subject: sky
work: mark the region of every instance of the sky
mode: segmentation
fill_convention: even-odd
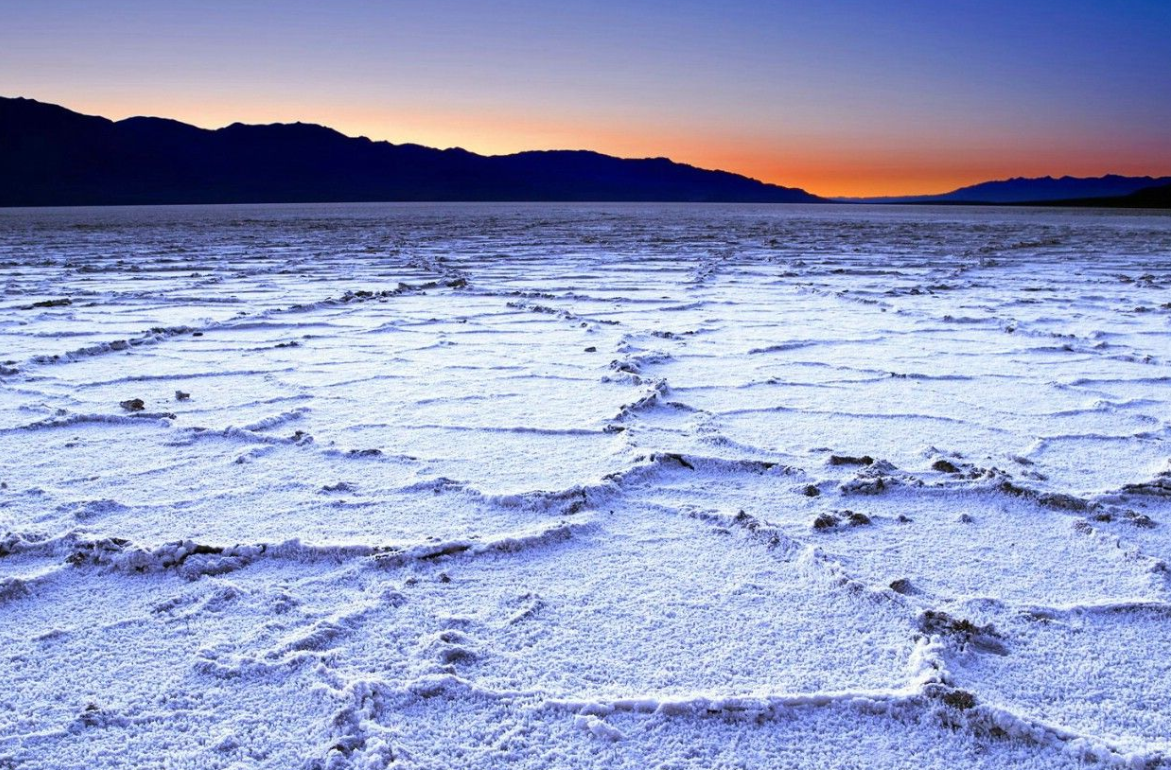
[[[112,118],[152,114],[215,129],[231,123],[312,122],[376,139],[501,154],[531,149],[590,149],[626,157],[666,157],[832,196],[938,193],[976,182],[1015,176],[1171,175],[1171,0],[844,0],[695,2],[691,0],[555,1],[200,0],[0,0],[0,95],[29,97]]]

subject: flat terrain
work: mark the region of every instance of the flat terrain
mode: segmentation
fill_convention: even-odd
[[[1171,767],[1171,216],[1134,212],[822,206],[311,205],[0,211],[0,769],[31,768],[868,768]]]

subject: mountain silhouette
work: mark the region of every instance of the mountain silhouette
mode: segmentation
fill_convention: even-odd
[[[212,131],[168,119],[137,117],[115,122],[29,99],[0,97],[0,206],[377,201],[630,201],[796,203],[824,200],[802,190],[773,185],[728,172],[705,170],[664,159],[623,159],[587,151],[541,151],[486,157],[460,149],[440,150],[412,144],[399,145],[349,137],[327,127],[312,124],[234,125]]]
[[[1159,208],[1166,209],[1171,208],[1171,183],[1142,188],[1127,195],[1110,197],[1092,198],[1084,198],[1068,200],[1047,201],[1037,205],[1092,207],[1131,208]]]
[[[1020,177],[976,184],[938,195],[929,195],[852,199],[861,202],[890,203],[954,203],[1009,204],[1038,203],[1052,204],[1069,200],[1086,199],[1106,199],[1129,195],[1143,189],[1171,182],[1171,177],[1130,177],[1111,174],[1093,178],[1081,178],[1073,176],[1029,178]]]

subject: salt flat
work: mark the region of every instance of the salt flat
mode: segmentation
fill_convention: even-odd
[[[0,210],[0,768],[488,768],[493,767],[876,768],[1171,767],[1171,216],[1137,212],[831,206],[369,205]]]

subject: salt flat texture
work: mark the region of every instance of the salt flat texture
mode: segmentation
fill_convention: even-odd
[[[0,211],[0,768],[867,768],[1168,767],[1171,758],[1171,217],[1139,212],[748,206],[313,205]]]

